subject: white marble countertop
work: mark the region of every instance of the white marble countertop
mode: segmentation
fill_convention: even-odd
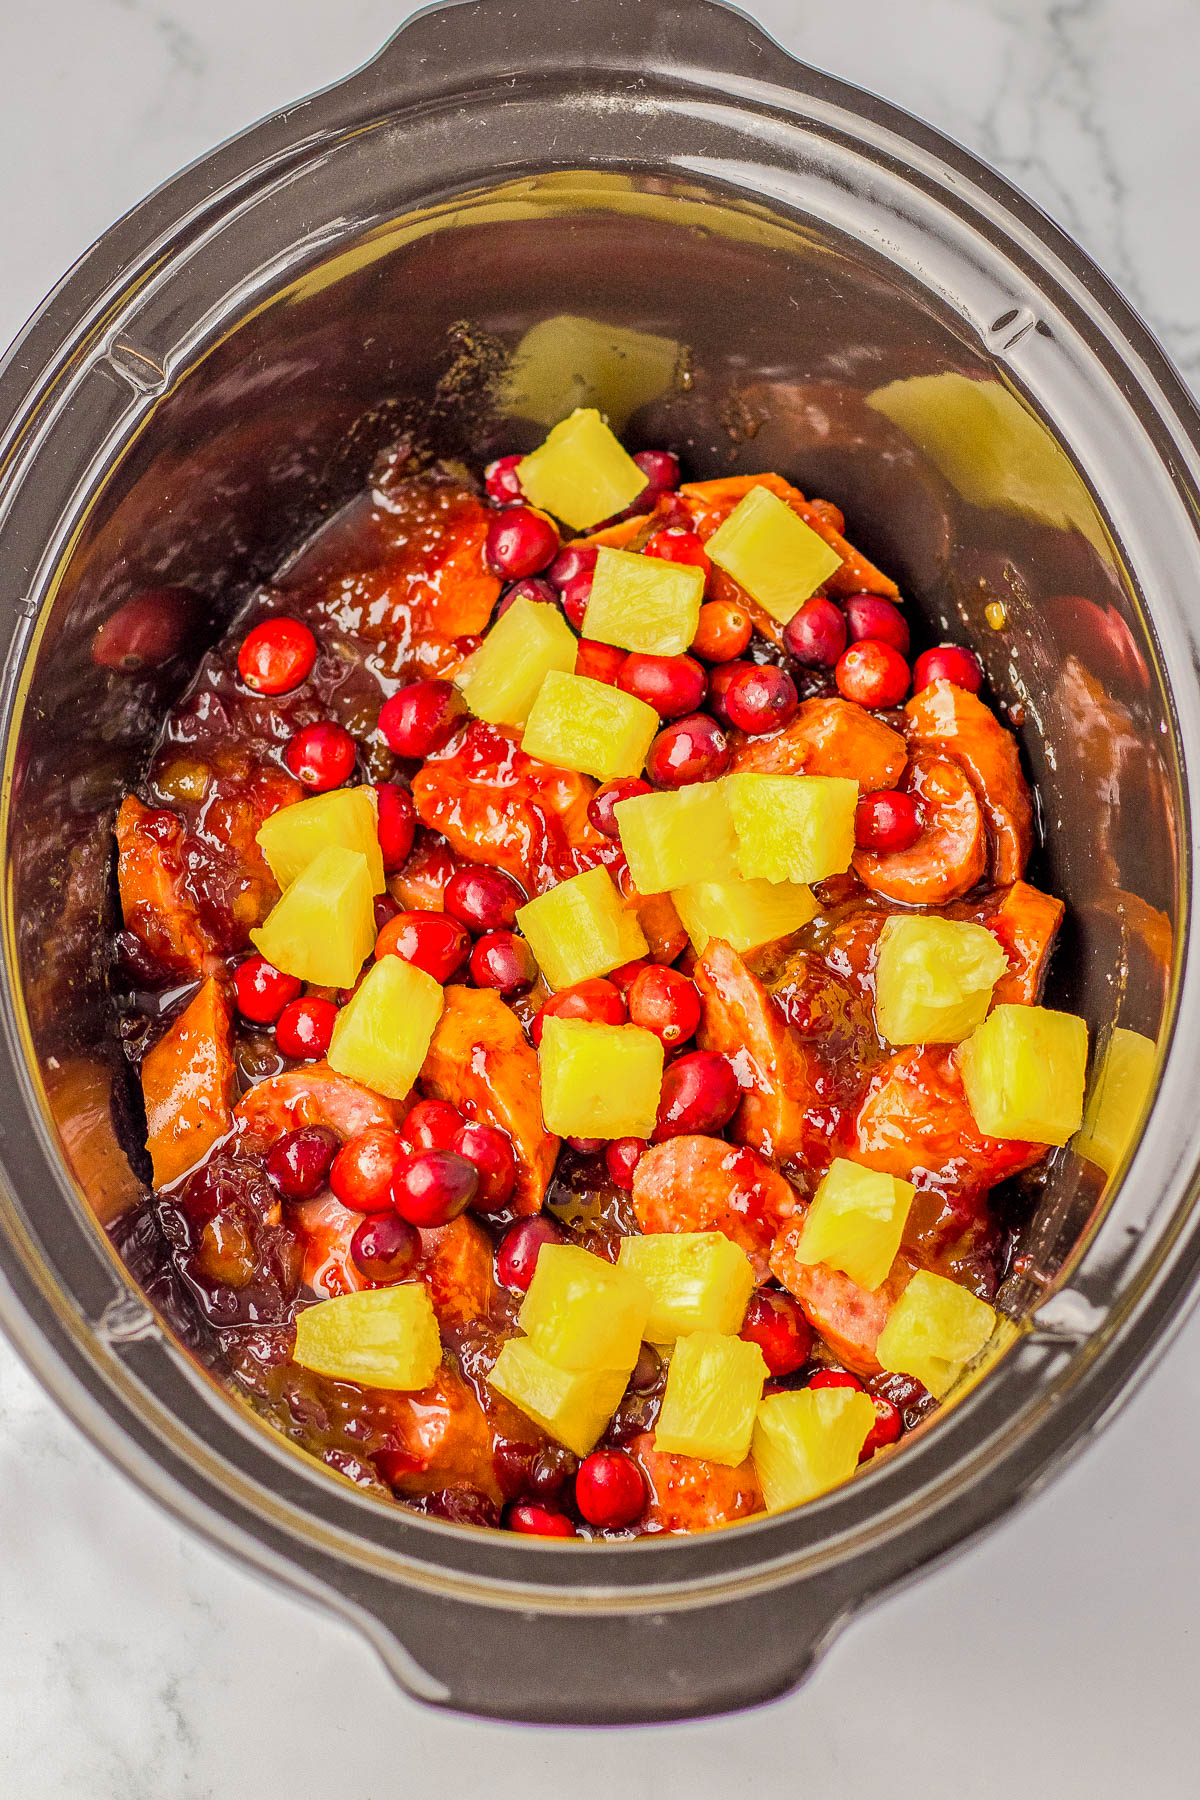
[[[378,1800],[395,1793],[516,1800],[568,1789],[580,1799],[671,1800],[683,1796],[1004,1800],[1020,1789],[1077,1800],[1133,1793],[1174,1800],[1195,1794],[1200,1544],[1194,1495],[1200,1483],[1200,1319],[1194,1320],[1113,1427],[1069,1472],[1003,1528],[848,1629],[805,1689],[755,1716],[636,1732],[535,1732],[440,1716],[408,1702],[350,1630],[272,1590],[182,1532],[103,1462],[39,1392],[9,1350],[0,1344],[0,1787],[20,1800],[218,1800],[252,1794],[259,1800]],[[1200,6],[1180,0],[754,0],[746,7],[795,52],[909,107],[998,164],[1080,238],[1148,319],[1191,379],[1200,384],[1200,258],[1195,171],[1200,165]],[[61,0],[50,7],[0,0],[0,341],[9,338],[74,256],[145,191],[240,126],[361,63],[412,9],[396,0]]]

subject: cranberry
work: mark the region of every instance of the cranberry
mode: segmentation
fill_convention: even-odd
[[[294,977],[283,973],[259,954],[249,957],[236,968],[233,979],[237,1009],[244,1019],[259,1024],[274,1023],[286,1005],[300,994],[303,984]]]
[[[822,595],[816,595],[804,602],[785,627],[783,635],[783,648],[804,667],[818,669],[833,668],[845,649],[848,639],[847,621],[842,611],[833,601]]]
[[[517,468],[523,459],[519,454],[511,454],[495,460],[486,466],[484,477],[487,494],[496,504],[504,506],[519,503],[524,499]]]
[[[529,1471],[529,1485],[533,1492],[543,1498],[549,1498],[559,1493],[568,1480],[573,1479],[578,1467],[578,1460],[574,1454],[561,1445],[549,1443],[536,1453]]]
[[[635,978],[629,989],[627,1003],[630,1022],[652,1032],[670,1049],[694,1035],[701,1020],[701,1002],[699,993],[693,982],[674,968],[650,965]]]
[[[394,918],[398,916],[402,909],[399,905],[390,895],[386,893],[374,895],[372,904],[375,929],[377,933]]]
[[[655,532],[645,545],[644,554],[656,559],[700,568],[707,579],[711,566],[711,561],[698,534],[691,529],[672,526]]]
[[[276,1043],[283,1054],[294,1059],[314,1059],[323,1057],[328,1049],[338,1014],[338,1007],[334,1002],[313,995],[295,999],[284,1007],[276,1025]]]
[[[617,989],[623,1000],[627,1000],[628,992],[633,982],[644,969],[653,966],[646,959],[637,959],[610,971],[605,979]]]
[[[645,1479],[637,1465],[627,1455],[617,1451],[596,1451],[584,1459],[576,1475],[575,1502],[584,1519],[595,1527],[618,1529],[631,1525],[644,1510],[647,1498]]]
[[[526,941],[512,931],[501,930],[487,933],[478,939],[470,955],[469,972],[477,987],[494,989],[503,994],[519,993],[532,986],[538,975],[537,964]]]
[[[700,609],[697,630],[691,645],[691,651],[705,662],[722,664],[740,657],[750,643],[753,627],[749,614],[733,601],[715,600],[704,603]]]
[[[537,574],[553,561],[559,550],[559,536],[553,522],[545,515],[524,504],[517,504],[508,507],[492,519],[488,529],[485,546],[485,559],[492,572],[508,581]]]
[[[663,1078],[654,1141],[659,1142],[676,1135],[695,1134],[717,1134],[728,1124],[739,1104],[740,1088],[732,1066],[726,1057],[716,1052],[696,1051],[678,1058],[667,1066]]]
[[[665,1379],[665,1369],[661,1354],[652,1345],[643,1343],[628,1384],[629,1389],[636,1394],[652,1393],[662,1385]]]
[[[565,1513],[534,1503],[515,1504],[509,1508],[505,1520],[508,1529],[521,1534],[560,1538],[576,1538],[578,1534],[574,1525]]]
[[[265,1166],[268,1177],[286,1199],[297,1201],[312,1198],[324,1184],[338,1148],[338,1140],[334,1131],[319,1125],[308,1125],[284,1134],[274,1145],[266,1157]]]
[[[598,545],[572,544],[561,549],[547,571],[547,579],[560,591],[577,581],[580,576],[593,574],[599,551]]]
[[[880,853],[903,851],[912,847],[920,837],[923,829],[923,816],[916,800],[911,794],[894,792],[877,792],[862,797],[857,804],[855,814],[855,841],[860,848]]]
[[[761,735],[787,725],[795,715],[798,705],[797,690],[791,677],[782,669],[772,665],[754,666],[739,672],[725,689],[723,697],[725,714],[731,724],[749,735]]]
[[[579,1154],[586,1156],[596,1155],[604,1148],[606,1140],[601,1138],[573,1136],[566,1139],[568,1146]]]
[[[910,643],[909,628],[900,609],[887,599],[872,594],[864,593],[852,596],[845,602],[845,616],[850,641],[875,640],[888,644],[903,656],[907,656]]]
[[[605,1151],[605,1162],[608,1175],[615,1185],[626,1191],[632,1191],[634,1171],[649,1146],[645,1140],[633,1137],[628,1137],[611,1141]]]
[[[447,884],[444,893],[444,910],[474,933],[492,932],[513,927],[517,911],[525,902],[525,894],[513,878],[499,869],[476,865],[466,865],[456,871]]]
[[[405,1280],[416,1266],[421,1254],[421,1239],[413,1225],[391,1211],[364,1218],[354,1231],[350,1245],[350,1257],[360,1274],[373,1285],[387,1285]]]
[[[680,480],[680,467],[678,459],[674,454],[667,451],[651,449],[635,453],[633,460],[646,477],[647,487],[656,495],[677,488]]]
[[[368,1214],[381,1212],[390,1207],[392,1182],[398,1166],[409,1150],[401,1134],[387,1127],[375,1126],[368,1128],[346,1143],[337,1153],[329,1173],[329,1184],[336,1198],[350,1210]]]
[[[356,748],[354,740],[344,728],[331,721],[323,720],[302,727],[290,741],[285,752],[285,761],[291,773],[306,786],[318,793],[327,792],[342,785],[354,771],[356,760]]]
[[[457,1524],[493,1529],[499,1527],[501,1520],[500,1508],[495,1501],[479,1490],[465,1485],[437,1490],[427,1496],[423,1504],[426,1515]],[[412,1458],[405,1459],[405,1452],[385,1452],[375,1458],[387,1478],[387,1463],[394,1459],[396,1466],[395,1482],[398,1486],[403,1476],[411,1472]]]
[[[455,1139],[465,1123],[464,1116],[452,1105],[439,1099],[422,1099],[413,1105],[403,1120],[400,1134],[408,1152],[413,1153],[429,1149],[451,1149]]]
[[[807,1381],[806,1386],[813,1389],[834,1388],[847,1388],[857,1391],[865,1391],[862,1383],[857,1377],[844,1370],[827,1368],[818,1371]]]
[[[452,682],[438,679],[427,679],[408,684],[385,701],[378,718],[378,731],[394,754],[413,759],[422,759],[445,745],[458,727],[464,706]]]
[[[238,653],[238,670],[244,684],[257,693],[274,696],[289,692],[301,685],[311,673],[317,654],[316,640],[310,629],[299,621],[285,617],[273,617],[253,628],[243,641]]]
[[[410,854],[414,840],[416,821],[414,806],[409,791],[404,787],[391,783],[381,783],[374,787],[378,811],[378,834],[384,869],[388,874],[401,868]]]
[[[555,590],[545,579],[538,577],[528,577],[515,583],[506,590],[496,610],[496,618],[500,619],[519,598],[537,604],[558,604],[558,596]]]
[[[850,645],[839,660],[835,672],[836,685],[843,696],[867,708],[885,708],[898,705],[908,691],[910,675],[907,663],[895,648],[877,640],[865,639]]]
[[[885,1397],[872,1394],[871,1399],[878,1418],[868,1434],[859,1457],[860,1462],[868,1460],[877,1450],[898,1440],[903,1430],[903,1417],[897,1406]]]
[[[690,656],[667,656],[633,653],[625,657],[618,672],[616,685],[654,708],[663,719],[671,719],[697,711],[703,700],[707,684],[703,667]]]
[[[416,1226],[430,1228],[447,1224],[460,1215],[475,1198],[479,1188],[479,1173],[466,1157],[452,1150],[433,1149],[419,1152],[403,1159],[397,1168],[392,1187],[392,1200],[397,1214]]]
[[[470,948],[470,934],[458,921],[444,913],[416,911],[401,913],[391,920],[380,933],[375,946],[375,956],[377,960],[388,954],[394,954],[422,969],[444,984],[462,964]]]
[[[721,723],[728,725],[730,721],[725,708],[725,699],[729,686],[744,671],[752,669],[758,666],[743,660],[734,660],[710,669],[707,702],[708,708]]]
[[[197,595],[185,588],[167,587],[147,591],[130,598],[99,626],[92,641],[91,658],[96,665],[128,673],[161,666],[180,650],[191,631],[199,608]]]
[[[751,1296],[739,1334],[742,1339],[757,1344],[762,1352],[769,1374],[775,1377],[790,1374],[804,1365],[811,1352],[813,1337],[812,1329],[796,1301],[787,1294],[759,1290]]]
[[[566,618],[576,632],[582,633],[584,625],[593,579],[593,575],[589,572],[579,576],[560,591],[560,602]]]
[[[712,718],[703,713],[695,713],[667,725],[652,741],[646,760],[646,772],[653,784],[660,788],[675,789],[701,781],[714,779],[725,773],[730,759],[730,750],[724,733]]]
[[[531,1035],[535,1047],[540,1045],[546,1019],[551,1018],[573,1019],[612,1025],[624,1024],[627,1019],[626,1003],[611,979],[593,978],[557,992],[546,1001],[532,1022]]]
[[[626,659],[627,653],[622,648],[582,637],[578,643],[574,673],[610,685],[616,685],[619,672]]]
[[[500,1241],[497,1252],[497,1277],[504,1286],[523,1292],[529,1288],[541,1249],[547,1243],[560,1244],[566,1241],[563,1232],[548,1218],[541,1214],[521,1219],[511,1226]]]
[[[588,807],[588,818],[593,827],[609,838],[618,838],[620,834],[614,810],[621,802],[634,796],[651,792],[650,784],[638,778],[619,778],[604,784],[594,793]]]
[[[472,1163],[477,1171],[479,1186],[472,1204],[476,1211],[485,1214],[499,1212],[507,1205],[516,1183],[517,1165],[512,1142],[503,1129],[470,1120],[462,1126],[453,1139],[450,1149]]]
[[[972,693],[978,693],[983,684],[984,674],[980,660],[974,652],[964,647],[945,644],[924,652],[917,658],[913,673],[913,688],[915,693],[939,680],[943,680]]]

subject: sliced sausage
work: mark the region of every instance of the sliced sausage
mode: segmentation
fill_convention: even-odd
[[[881,1369],[874,1349],[892,1306],[911,1278],[915,1266],[904,1257],[898,1258],[886,1281],[876,1290],[864,1289],[843,1273],[824,1264],[802,1264],[795,1259],[803,1224],[796,1220],[778,1238],[771,1259],[771,1273],[795,1296],[808,1320],[838,1362],[859,1375],[872,1375]]]
[[[833,697],[804,701],[791,722],[779,731],[755,738],[731,733],[733,771],[844,777],[856,780],[864,793],[894,788],[904,773],[909,751],[901,734],[854,702]]]
[[[996,886],[1014,883],[1022,876],[1033,844],[1033,803],[1021,768],[1016,739],[975,695],[942,679],[921,690],[906,705],[909,742],[954,757],[965,769],[984,809],[992,839],[992,876]]]
[[[200,919],[194,902],[185,890],[183,854],[184,826],[177,816],[167,811],[150,809],[132,795],[125,796],[114,825],[118,849],[118,886],[125,927],[139,939],[156,963],[169,972],[197,977],[214,968],[219,958],[215,941]]]
[[[882,853],[858,849],[853,856],[853,868],[866,887],[886,898],[912,905],[937,905],[962,897],[984,877],[987,860],[987,845],[982,810],[973,785],[956,762],[921,749],[911,757],[906,787],[919,800],[925,825],[916,843],[906,850]]]
[[[658,1451],[652,1433],[644,1433],[632,1440],[627,1449],[646,1477],[649,1498],[642,1524],[650,1530],[665,1533],[688,1533],[714,1528],[763,1510],[762,1494],[751,1458],[735,1468],[692,1456]]]
[[[403,1113],[403,1105],[380,1096],[361,1084],[333,1070],[326,1062],[316,1062],[261,1081],[245,1094],[235,1109],[234,1118],[243,1133],[269,1146],[286,1133],[301,1126],[317,1124],[329,1127],[345,1142],[371,1127],[396,1125]]]
[[[854,1123],[852,1156],[870,1167],[947,1193],[975,1194],[1041,1160],[1046,1146],[991,1137],[979,1131],[970,1110],[952,1049],[920,1046],[899,1051],[875,1075]]]
[[[236,1069],[233,1052],[233,1027],[229,1001],[219,982],[210,977],[165,1035],[143,1058],[141,1072],[147,1122],[147,1142],[156,1188],[169,1185],[202,1160],[233,1125],[232,1106],[236,1091]]]
[[[732,1127],[735,1139],[780,1162],[802,1155],[806,1145],[805,1114],[816,1101],[815,1083],[819,1071],[815,1059],[786,1022],[779,1007],[736,952],[720,939],[713,939],[696,962],[692,974],[704,1004],[697,1040],[700,1048],[726,1054],[736,1071],[744,1094]]]
[[[643,1232],[721,1231],[747,1252],[760,1282],[767,1274],[771,1246],[779,1230],[795,1209],[796,1196],[789,1182],[748,1147],[735,1147],[709,1136],[684,1135],[651,1147],[635,1168],[632,1197],[635,1213]]]
[[[986,898],[976,906],[956,907],[950,912],[953,917],[968,918],[985,926],[998,939],[1008,958],[1009,968],[996,984],[991,1003],[1038,1004],[1043,989],[1049,958],[1066,910],[1062,902],[1019,880],[1007,889]]]

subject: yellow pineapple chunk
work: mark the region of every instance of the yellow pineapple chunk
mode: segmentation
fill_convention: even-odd
[[[842,777],[765,774],[749,772],[726,776],[724,783],[737,841],[738,864],[744,878],[811,883],[848,870],[855,845],[855,811],[859,797],[858,782]]]
[[[555,425],[540,447],[522,459],[516,470],[524,493],[529,502],[561,520],[574,531],[585,531],[600,521],[626,509],[646,485],[646,477],[595,409],[579,408]]]
[[[740,954],[790,934],[810,922],[820,909],[809,888],[805,884],[735,878],[726,880],[696,883],[673,891],[671,898],[696,952],[701,955],[711,938],[721,938]]]
[[[548,1018],[545,1023],[539,1050],[542,1111],[546,1130],[563,1137],[649,1138],[656,1122],[664,1061],[663,1044],[653,1033],[632,1025],[612,1026],[588,1021]]]
[[[577,640],[556,606],[519,597],[489,631],[480,647],[462,663],[453,679],[471,713],[491,723],[518,726],[523,725],[548,672],[572,672],[577,656]]]
[[[382,1389],[417,1391],[430,1385],[442,1359],[439,1328],[428,1290],[423,1283],[415,1282],[348,1293],[316,1304],[297,1313],[293,1362],[324,1376]]]
[[[963,1368],[988,1342],[998,1321],[993,1307],[949,1279],[921,1270],[916,1273],[892,1308],[876,1344],[876,1357],[885,1370],[914,1376],[938,1399],[946,1392]]]
[[[660,727],[659,715],[651,706],[614,686],[583,676],[553,671],[546,676],[530,711],[521,745],[526,753],[556,767],[587,773],[603,781],[641,774],[650,743]]]
[[[655,1431],[655,1448],[663,1452],[689,1455],[732,1466],[742,1463],[749,1453],[756,1412],[768,1370],[759,1345],[713,1331],[703,1330],[678,1338],[670,1363],[666,1387]]]
[[[805,1265],[821,1263],[845,1273],[861,1287],[873,1291],[885,1281],[895,1259],[915,1192],[913,1183],[872,1170],[843,1158],[836,1158],[822,1179],[810,1204],[795,1254],[796,1261]]]
[[[704,572],[699,567],[603,546],[599,551],[583,624],[582,636],[642,653],[670,656],[684,654],[695,637],[705,584]]]
[[[651,1298],[636,1275],[578,1246],[546,1244],[539,1253],[534,1274],[517,1319],[533,1348],[547,1361],[564,1370],[633,1368],[639,1355]]]
[[[333,1069],[392,1099],[406,1097],[423,1063],[445,1002],[442,986],[426,972],[396,956],[386,956],[373,964],[357,991],[337,1016],[327,1060]]]
[[[1041,1007],[1008,1003],[998,1005],[957,1051],[957,1060],[970,1110],[980,1130],[993,1136],[1057,1145],[1065,1144],[1082,1123],[1088,1043],[1087,1027],[1082,1017]]]
[[[980,925],[932,916],[894,916],[888,919],[879,938],[876,968],[875,1020],[881,1036],[893,1045],[960,1042],[970,1035],[986,1016],[995,984],[1008,969],[1007,957],[993,934]]]
[[[842,564],[839,555],[778,496],[766,487],[752,487],[708,540],[705,547],[712,561],[733,579],[777,620],[786,624],[802,605]]]
[[[1108,1176],[1114,1172],[1137,1130],[1153,1087],[1157,1049],[1154,1039],[1118,1026],[1112,1032],[1092,1086],[1082,1127],[1072,1146],[1076,1152],[1101,1168]]]
[[[855,1472],[863,1446],[877,1419],[869,1395],[847,1388],[801,1389],[768,1396],[759,1403],[752,1439],[751,1453],[768,1513],[776,1513],[799,1505],[848,1480]]]
[[[676,790],[637,795],[619,803],[614,811],[631,877],[639,893],[647,896],[665,892],[696,882],[715,881],[738,876],[736,842],[724,782],[698,782]]]
[[[649,1294],[651,1304],[642,1335],[653,1344],[669,1344],[681,1336],[703,1329],[731,1336],[739,1332],[755,1282],[754,1270],[745,1252],[721,1231],[648,1234],[622,1238],[617,1266],[637,1277]]]
[[[505,1343],[487,1379],[490,1386],[505,1397],[546,1432],[581,1457],[588,1455],[603,1433],[624,1394],[632,1368],[564,1370],[542,1357],[527,1338],[512,1338]]]
[[[323,986],[352,987],[375,943],[374,890],[368,859],[359,852],[332,845],[319,852],[283,894],[261,927],[250,932],[251,940],[262,955],[277,968],[301,980]]]
[[[559,884],[517,910],[517,921],[548,984],[556,990],[598,976],[647,954],[648,947],[634,912],[625,906],[605,866],[601,865]]]
[[[323,849],[334,845],[366,856],[374,893],[382,893],[386,886],[378,834],[376,797],[369,786],[318,794],[270,814],[259,829],[255,837],[281,890],[290,885]]]

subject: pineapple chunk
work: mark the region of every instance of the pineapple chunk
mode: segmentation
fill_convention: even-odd
[[[993,934],[980,925],[932,916],[889,917],[878,940],[875,1016],[880,1035],[892,1044],[957,1043],[970,1035],[986,1016],[995,984],[1008,971],[1007,957]]]
[[[751,772],[729,775],[724,782],[737,841],[737,854],[741,873],[745,878],[811,883],[848,870],[855,845],[855,811],[859,797],[858,782],[843,777],[764,774]]]
[[[442,1350],[436,1316],[427,1287],[420,1281],[350,1293],[322,1301],[297,1313],[294,1363],[333,1379],[350,1381],[375,1388],[415,1391],[429,1386],[442,1360]]]
[[[547,674],[527,719],[521,748],[528,754],[554,766],[588,774],[603,780],[640,775],[650,743],[660,727],[659,715],[651,706],[615,687],[587,677],[553,671]]]
[[[869,1395],[847,1388],[802,1389],[768,1396],[759,1405],[753,1433],[751,1454],[769,1514],[795,1507],[848,1480],[854,1474],[865,1442],[877,1419]]]
[[[664,1232],[624,1238],[619,1248],[618,1267],[635,1275],[649,1292],[651,1304],[643,1335],[650,1343],[669,1344],[680,1336],[701,1330],[733,1335],[739,1332],[755,1282],[754,1270],[745,1252],[721,1231],[702,1232]]]
[[[695,638],[705,583],[704,573],[699,567],[603,546],[599,551],[583,624],[582,636],[642,653],[670,656],[684,653]]]
[[[1082,1127],[1073,1144],[1074,1150],[1111,1176],[1137,1131],[1154,1082],[1156,1044],[1151,1038],[1118,1026],[1112,1032],[1093,1083]]]
[[[286,889],[324,848],[334,845],[366,856],[374,893],[383,893],[386,885],[378,836],[376,796],[368,786],[318,794],[272,813],[257,831],[256,840],[280,889]]]
[[[517,910],[517,920],[549,985],[556,990],[598,976],[647,954],[647,944],[634,912],[625,906],[605,866],[600,865],[559,884]]]
[[[735,879],[696,883],[673,891],[671,898],[696,952],[701,955],[711,938],[720,938],[741,954],[796,931],[811,921],[820,909],[809,888],[801,883]]]
[[[665,1391],[655,1431],[655,1448],[661,1452],[689,1455],[732,1466],[742,1463],[749,1453],[756,1413],[768,1371],[759,1345],[713,1331],[701,1330],[679,1338],[671,1359]]]
[[[298,877],[292,882],[260,928],[250,931],[251,940],[262,955],[277,968],[301,980],[322,986],[352,987],[375,943],[374,890],[369,862],[362,853],[332,845],[317,854]]]
[[[638,1359],[651,1298],[637,1276],[578,1246],[546,1244],[538,1255],[535,1272],[517,1319],[536,1353],[562,1370],[632,1368]]]
[[[653,1033],[633,1025],[611,1026],[587,1021],[547,1018],[539,1049],[543,1119],[547,1130],[561,1137],[649,1138],[656,1122],[664,1060],[663,1044]]]
[[[886,1371],[908,1374],[921,1381],[935,1398],[942,1398],[966,1363],[984,1347],[994,1331],[998,1317],[991,1306],[951,1280],[921,1269],[915,1274],[891,1310],[876,1345],[876,1358]]]
[[[523,726],[547,674],[553,671],[568,673],[574,669],[577,653],[577,640],[556,606],[519,598],[492,627],[478,649],[461,664],[453,679],[470,711],[490,723]]]
[[[822,583],[841,567],[841,557],[778,496],[766,487],[752,487],[708,540],[705,547],[712,561],[733,579],[777,620],[786,624]]]
[[[845,1273],[860,1287],[873,1291],[886,1280],[897,1253],[916,1189],[909,1181],[874,1171],[843,1158],[835,1158],[813,1196],[794,1255],[799,1264],[821,1263]]]
[[[505,1397],[546,1432],[582,1458],[592,1450],[622,1399],[633,1367],[566,1371],[549,1362],[523,1337],[506,1341],[487,1379],[490,1386]]]
[[[595,409],[585,408],[577,409],[554,426],[542,445],[519,462],[517,472],[524,494],[531,504],[555,516],[575,531],[583,531],[625,509],[646,487],[646,477]]]
[[[1082,1123],[1088,1041],[1087,1024],[1078,1016],[1037,1006],[1005,1003],[997,1006],[957,1051],[958,1064],[971,1113],[980,1130],[989,1135],[1048,1144],[1064,1145]]]
[[[423,1063],[444,1004],[444,990],[433,977],[398,956],[385,956],[374,964],[349,1002],[341,1009],[334,1028],[327,1059],[333,1069],[392,1099],[406,1097]]]
[[[698,782],[676,790],[638,795],[619,803],[614,811],[632,880],[641,895],[650,896],[698,882],[721,880],[737,876],[736,841],[724,782]]]

